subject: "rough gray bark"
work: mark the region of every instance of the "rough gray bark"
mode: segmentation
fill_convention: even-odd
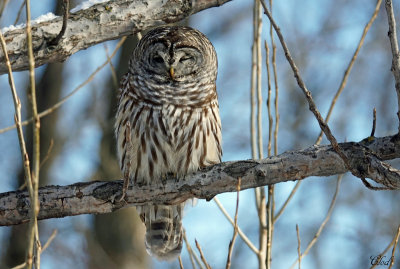
[[[49,45],[50,41],[57,36],[62,26],[62,17],[58,17],[53,19],[36,24],[32,27],[32,34],[35,62],[36,67],[52,62],[58,62],[66,60],[70,55],[94,45],[110,40],[137,33],[157,25],[176,22],[202,10],[212,7],[221,5],[231,0],[169,0],[165,1],[125,0],[117,0],[95,5],[87,9],[78,11],[76,13],[70,14],[65,33],[57,45],[53,46]],[[26,50],[26,37],[25,28],[6,31],[4,35],[11,64],[14,71],[28,70],[28,62]],[[0,74],[6,73],[6,66],[3,52],[1,50],[0,55]]]
[[[47,186],[39,189],[40,210],[38,219],[54,218],[84,214],[98,214],[110,212],[128,206],[132,206],[147,203],[161,203],[172,204],[179,203],[193,197],[201,198],[209,200],[219,193],[236,191],[237,179],[241,178],[241,190],[288,181],[300,180],[312,176],[329,176],[347,172],[343,161],[330,146],[313,146],[308,149],[284,153],[280,155],[260,160],[253,160],[226,162],[207,168],[189,176],[183,181],[177,182],[173,179],[169,179],[165,182],[156,186],[140,186],[130,187],[124,201],[118,202],[122,188],[122,180],[106,182],[97,181],[93,182],[77,183],[66,186]],[[388,160],[400,157],[400,135],[376,138],[371,141],[341,143],[340,146],[348,157],[353,168],[358,170],[361,175],[393,189],[400,190],[400,171],[387,166],[382,160]],[[27,191],[14,191],[0,194],[0,226],[13,225],[23,223],[29,220],[29,196]]]

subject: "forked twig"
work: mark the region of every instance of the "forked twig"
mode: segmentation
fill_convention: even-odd
[[[258,254],[258,250],[248,237],[245,234],[238,225],[238,233],[239,235],[242,239],[255,254]],[[233,227],[234,225],[234,220],[230,217],[228,213],[223,206],[217,197],[214,197],[213,200],[216,203],[220,210],[227,219],[231,224]]]
[[[55,228],[52,233],[42,249],[41,248],[41,252],[44,252],[49,246],[57,234],[57,230]],[[20,269],[25,267],[26,266],[26,262],[25,262],[21,264],[11,268],[12,269]]]
[[[300,259],[299,258],[292,264],[290,268],[294,268],[294,267],[298,261],[299,262],[301,258],[302,258],[307,255],[310,250],[316,242],[329,220],[333,211],[336,202],[337,196],[339,192],[341,180],[342,180],[343,174],[342,174],[338,176],[335,193],[334,194],[330,205],[327,214],[325,218],[321,224],[317,232],[314,236],[313,238],[308,245],[305,251],[301,254]]]

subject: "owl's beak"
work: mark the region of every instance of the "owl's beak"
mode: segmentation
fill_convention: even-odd
[[[174,71],[174,68],[172,67],[170,67],[169,72],[172,79],[174,79],[174,73],[175,75]]]

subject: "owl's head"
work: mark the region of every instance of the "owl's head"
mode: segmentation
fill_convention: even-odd
[[[175,26],[165,26],[156,28],[148,32],[139,42],[133,53],[130,64],[130,71],[161,82],[172,83],[180,83],[191,82],[195,79],[208,77],[208,80],[215,82],[217,73],[217,59],[214,47],[204,34],[196,30],[189,27]]]

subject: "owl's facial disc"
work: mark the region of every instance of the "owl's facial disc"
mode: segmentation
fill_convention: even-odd
[[[147,60],[152,69],[149,71],[165,77],[165,79],[175,81],[179,81],[185,77],[193,75],[197,73],[199,69],[202,65],[203,60],[201,52],[197,49],[192,47],[176,47],[173,45],[166,46],[164,43],[157,43],[151,51],[154,51],[148,56]]]

